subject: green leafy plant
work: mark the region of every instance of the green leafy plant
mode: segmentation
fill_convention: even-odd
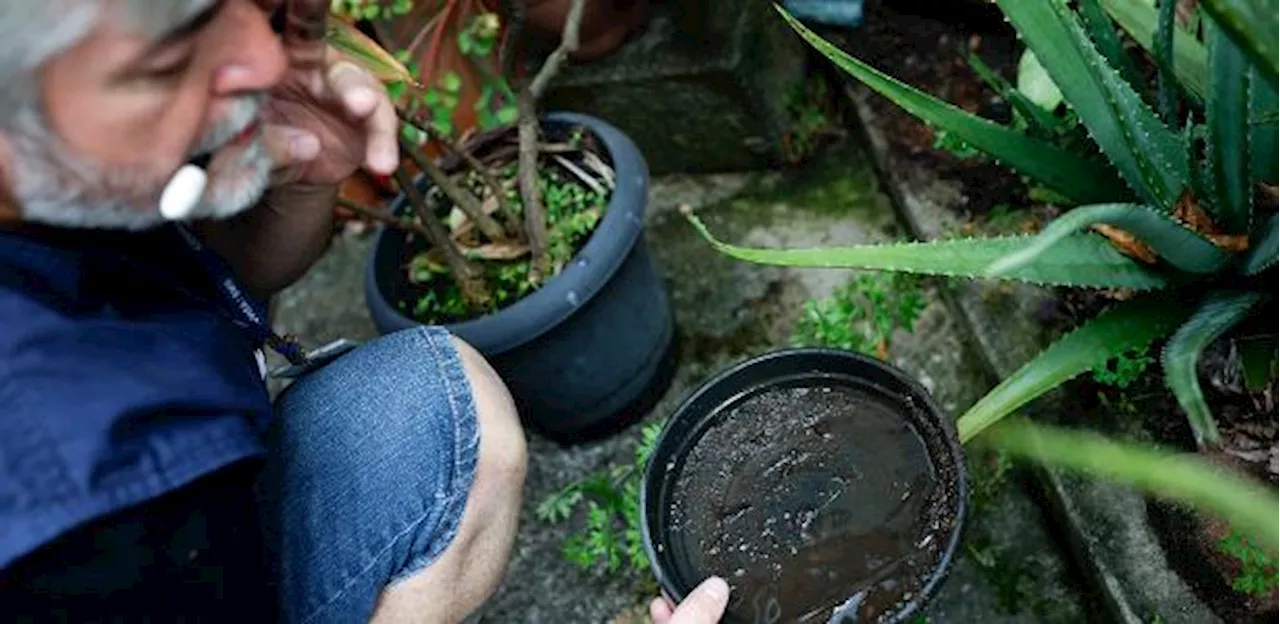
[[[590,569],[600,566],[609,573],[623,572],[644,577],[649,573],[650,565],[645,552],[641,528],[640,490],[645,469],[656,445],[663,423],[658,422],[644,425],[632,463],[616,466],[567,485],[539,502],[534,513],[539,520],[549,523],[562,523],[573,518],[578,509],[582,509],[583,525],[569,534],[563,544],[563,553],[567,560],[583,569]]]
[[[1233,580],[1232,587],[1235,591],[1264,598],[1277,587],[1279,562],[1246,535],[1233,531],[1221,540],[1218,545],[1219,552],[1232,557],[1240,563],[1240,571]]]
[[[1154,361],[1147,353],[1145,349],[1134,349],[1129,351],[1116,354],[1113,358],[1093,370],[1093,379],[1099,383],[1121,389],[1129,388],[1148,368]]]
[[[398,105],[401,154],[409,159],[392,177],[411,209],[411,214],[397,215],[341,197],[339,204],[355,213],[407,231],[416,255],[404,260],[409,296],[395,304],[416,319],[428,323],[455,322],[493,312],[532,292],[560,271],[598,224],[614,185],[614,171],[587,141],[545,136],[537,117],[537,102],[569,53],[576,49],[585,0],[573,0],[565,21],[563,41],[533,77],[518,79],[508,70],[523,17],[523,2],[506,0],[499,3],[512,21],[503,37],[498,17],[476,0],[449,0],[437,6],[411,39],[429,44],[418,68],[404,49],[393,53],[357,29],[354,21],[405,15],[415,4],[402,0],[335,1],[331,5],[329,39],[343,53],[381,78]],[[437,59],[447,32],[455,34],[457,49],[471,64],[480,80],[475,107],[480,131],[498,129],[497,149],[493,140],[472,141],[471,129],[454,128],[454,121],[466,84],[457,71],[437,71]],[[431,184],[425,193],[414,182],[419,171]],[[453,163],[447,168],[430,153],[437,148]]]
[[[861,273],[854,276],[830,297],[822,300],[810,300],[805,302],[792,339],[793,344],[800,346],[820,346],[857,351],[883,359],[888,359],[895,330],[912,331],[926,304],[921,293],[922,280],[913,275]]]
[[[1267,53],[1276,49],[1275,0],[1205,0],[1202,43],[1207,55],[1202,102],[1185,101],[1191,114],[1180,120],[1162,118],[1146,103],[1196,91],[1191,68],[1178,69],[1173,20],[1157,18],[1151,47],[1163,77],[1153,90],[1120,59],[1124,52],[1099,0],[1079,0],[1079,13],[1062,0],[998,0],[998,5],[1042,67],[1091,141],[1087,151],[1024,128],[1003,126],[971,114],[890,77],[836,48],[778,8],[779,12],[803,38],[845,72],[915,116],[1024,175],[1072,208],[1037,234],[818,249],[753,249],[718,241],[692,213],[688,217],[701,234],[720,251],[742,260],[777,265],[850,268],[955,277],[1000,279],[1056,286],[1101,289],[1123,293],[1112,306],[1066,335],[1000,383],[957,420],[961,439],[968,441],[1044,393],[1085,372],[1097,369],[1116,356],[1167,339],[1161,357],[1165,382],[1181,406],[1201,447],[1220,445],[1220,435],[1196,377],[1196,362],[1204,347],[1273,301],[1277,253],[1276,152],[1276,66]],[[1271,523],[1264,538],[1276,548],[1275,494],[1265,495]],[[1137,1],[1108,3],[1147,17]],[[1186,495],[1158,478],[1142,484]],[[1115,457],[1122,469],[1146,465]]]

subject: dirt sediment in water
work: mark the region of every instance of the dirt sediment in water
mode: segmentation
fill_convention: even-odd
[[[916,407],[891,404],[888,399],[848,386],[833,383],[819,386],[775,387],[760,391],[726,410],[691,450],[681,468],[672,495],[671,546],[686,553],[697,573],[722,575],[733,586],[730,620],[755,622],[827,622],[836,612],[859,621],[874,621],[918,593],[944,551],[950,527],[948,501],[923,440],[903,414]]]

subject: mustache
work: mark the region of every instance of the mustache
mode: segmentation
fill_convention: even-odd
[[[189,155],[192,159],[208,155],[215,151],[230,141],[257,120],[266,102],[267,94],[254,94],[241,97],[230,103],[228,112],[225,117],[205,132]]]

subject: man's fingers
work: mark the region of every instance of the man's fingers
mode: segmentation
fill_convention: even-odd
[[[267,124],[263,125],[263,143],[273,165],[273,182],[284,183],[296,177],[296,169],[314,160],[319,154],[321,146],[319,138],[311,132],[290,126]]]
[[[654,599],[649,606],[649,613],[652,624],[668,624],[671,618],[673,609],[664,598],[659,597]]]
[[[394,107],[382,84],[370,74],[352,63],[344,61],[333,64],[328,73],[329,86],[342,103],[348,114],[357,119],[363,119],[366,131],[366,167],[374,173],[389,175],[396,169],[399,160],[397,135],[398,121]]]
[[[666,624],[714,624],[720,621],[727,607],[730,589],[727,583],[723,579],[716,577],[711,577],[697,587],[675,608]]]
[[[324,84],[323,76],[327,49],[325,38],[330,0],[286,0],[286,11],[284,23],[283,41],[292,67],[303,72],[305,84],[313,96],[318,97],[323,96]]]

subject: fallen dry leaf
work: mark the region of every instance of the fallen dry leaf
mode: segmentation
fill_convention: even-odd
[[[1157,256],[1149,246],[1126,231],[1106,224],[1096,224],[1091,228],[1109,239],[1115,247],[1123,253],[1149,264],[1154,264],[1157,260]]]
[[[469,258],[487,260],[511,260],[519,258],[529,253],[529,246],[509,243],[490,243],[473,247],[463,247],[462,251]]]

